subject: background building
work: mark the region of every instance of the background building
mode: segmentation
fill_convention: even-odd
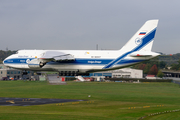
[[[22,77],[22,70],[19,70],[7,67],[2,64],[0,64],[0,77],[1,81],[2,79],[7,77],[9,79],[10,78],[17,79],[21,79]],[[31,71],[27,71],[28,75],[28,78],[30,78],[30,76],[31,76],[35,73]]]
[[[114,70],[112,73],[112,78],[143,78],[143,70],[136,69],[126,68],[122,68],[124,69]]]
[[[92,73],[91,72],[90,77],[97,78],[99,77],[104,78],[109,78],[107,77],[112,78],[143,78],[143,70],[134,69],[128,68],[124,68],[122,69],[110,71],[100,72]]]

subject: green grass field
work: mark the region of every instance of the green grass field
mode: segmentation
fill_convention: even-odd
[[[116,83],[112,82],[108,83],[102,82],[67,82],[67,85],[50,85],[46,82],[36,82],[26,81],[28,82],[20,81],[0,81],[0,97],[7,97],[30,98],[48,98],[71,99],[78,99],[89,100],[87,101],[82,101],[77,104],[72,102],[61,104],[51,104],[28,106],[0,106],[0,119],[6,120],[7,119],[29,120],[54,119],[60,120],[68,119],[72,120],[74,119],[83,120],[87,119],[91,120],[93,119],[102,120],[106,119],[119,120],[127,120],[138,119],[144,116],[148,116],[143,119],[152,120],[162,120],[166,119],[173,120],[180,120],[180,112],[173,112],[163,113],[162,112],[175,110],[180,109],[180,89],[179,85],[171,83],[121,83]],[[150,116],[147,115],[161,112],[161,113],[161,114]],[[92,97],[88,97],[89,94]]]

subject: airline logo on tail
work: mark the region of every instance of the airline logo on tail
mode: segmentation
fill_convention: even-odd
[[[140,38],[136,38],[135,41],[136,44],[138,45],[142,43],[142,39]]]

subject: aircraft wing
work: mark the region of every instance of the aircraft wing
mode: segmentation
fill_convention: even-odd
[[[62,52],[54,51],[47,51],[45,52],[40,56],[42,57],[39,57],[39,59],[47,62],[52,61],[71,61],[76,59],[73,57],[73,55]]]

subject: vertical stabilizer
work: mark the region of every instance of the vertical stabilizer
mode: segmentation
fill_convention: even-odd
[[[135,34],[122,48],[121,50],[120,48],[120,52],[124,54],[121,54],[120,56],[113,60],[102,68],[104,69],[111,68],[115,65],[116,65],[121,62],[121,60],[125,58],[128,55],[137,51],[143,51],[143,53],[146,53],[151,52],[152,47],[155,35],[158,22],[158,20],[150,20],[146,22]]]
[[[146,22],[134,35],[122,48],[122,49],[119,50],[124,51],[128,51],[126,52],[131,51],[151,51],[154,39],[157,26],[158,22],[158,20],[150,20]]]

